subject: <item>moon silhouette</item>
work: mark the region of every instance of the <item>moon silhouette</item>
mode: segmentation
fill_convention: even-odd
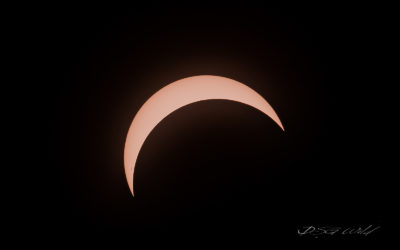
[[[278,116],[273,109],[265,99],[255,91],[247,86],[237,81],[224,77],[208,75],[200,75],[186,78],[176,81],[164,87],[151,96],[143,105],[136,114],[130,126],[126,139],[124,153],[124,164],[126,177],[131,192],[134,197],[134,171],[136,162],[141,148],[147,137],[157,124],[174,111],[184,106],[200,101],[220,99],[238,102],[251,106],[259,110],[268,116],[284,131],[284,128]]]

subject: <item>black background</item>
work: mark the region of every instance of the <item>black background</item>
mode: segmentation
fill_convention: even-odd
[[[286,7],[226,5],[198,5],[188,6],[157,5],[151,6],[59,6],[53,11],[54,23],[50,33],[56,41],[53,52],[59,74],[48,88],[51,93],[49,147],[50,165],[53,170],[48,176],[57,180],[56,193],[49,197],[52,207],[50,229],[71,239],[79,235],[115,235],[123,233],[134,239],[139,233],[208,238],[224,236],[245,238],[298,240],[297,230],[308,225],[350,227],[374,225],[382,227],[370,236],[346,236],[355,239],[380,239],[387,233],[388,209],[388,144],[389,137],[382,102],[384,29],[378,21],[383,14],[371,7],[367,9],[361,6],[291,5]],[[267,99],[279,116],[285,128],[285,133],[265,115],[251,107],[228,101],[211,101],[196,103],[182,108],[167,117],[150,134],[140,152],[135,171],[135,198],[131,196],[125,177],[123,162],[124,143],[128,129],[136,112],[151,95],[164,86],[181,78],[204,74],[228,77],[248,85]],[[336,235],[328,238],[339,239],[345,236]]]

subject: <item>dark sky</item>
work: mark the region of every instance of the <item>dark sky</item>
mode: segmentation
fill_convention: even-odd
[[[377,20],[383,14],[371,7],[353,6],[305,5],[272,7],[265,6],[215,5],[187,6],[60,6],[53,11],[52,33],[56,42],[54,52],[58,76],[49,88],[51,92],[49,152],[50,162],[57,174],[57,190],[50,198],[55,205],[53,227],[72,239],[78,235],[96,234],[115,235],[123,232],[134,239],[136,233],[209,237],[217,235],[244,238],[298,240],[297,229],[310,225],[323,226],[356,227],[374,224],[383,228],[367,237],[378,238],[384,236],[387,219],[388,171],[388,132],[382,122],[385,118],[383,77],[384,45],[382,35],[385,31]],[[135,175],[135,199],[131,195],[124,175],[123,154],[125,138],[132,119],[142,104],[160,88],[178,79],[201,74],[225,76],[246,84],[266,98],[278,114],[286,130],[282,132],[269,118],[251,107],[227,101],[206,101],[186,106],[171,114],[158,125],[148,137],[139,155]]]

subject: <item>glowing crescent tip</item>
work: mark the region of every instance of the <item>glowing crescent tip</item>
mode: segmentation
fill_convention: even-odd
[[[140,150],[146,139],[155,126],[171,113],[184,106],[200,101],[218,99],[229,100],[239,102],[253,107],[259,110],[268,116],[284,131],[284,128],[278,116],[266,100],[254,90],[243,84],[234,80],[225,77],[206,75],[185,78],[174,82],[164,87],[149,98],[138,111],[132,122],[127,135],[124,152],[124,161],[126,178],[132,195],[134,196],[133,182],[134,170],[135,166]]]

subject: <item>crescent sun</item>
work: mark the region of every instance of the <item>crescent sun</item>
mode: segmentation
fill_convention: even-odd
[[[173,82],[159,90],[148,99],[139,110],[135,116],[131,124],[127,134],[124,151],[124,166],[128,185],[133,196],[134,196],[134,171],[136,162],[141,148],[147,137],[157,124],[174,111],[184,106],[200,101],[220,99],[238,102],[251,106],[259,110],[268,116],[284,131],[284,128],[277,114],[265,99],[255,91],[249,87],[237,81],[225,77],[208,75],[201,75],[186,78]]]

